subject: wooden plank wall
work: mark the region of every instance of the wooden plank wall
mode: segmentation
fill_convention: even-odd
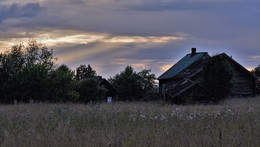
[[[231,95],[236,96],[246,96],[255,95],[255,84],[254,79],[247,74],[243,72],[236,69],[234,75],[233,82],[232,80],[233,86],[233,87],[231,91]]]

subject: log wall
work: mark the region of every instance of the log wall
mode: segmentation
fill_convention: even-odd
[[[236,96],[248,96],[255,95],[255,87],[256,87],[254,78],[253,78],[249,76],[247,75],[249,74],[244,73],[244,72],[237,69],[235,69],[234,77],[232,81],[233,86],[231,91],[231,95]]]

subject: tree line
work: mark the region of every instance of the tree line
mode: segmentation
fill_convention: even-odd
[[[22,43],[12,46],[10,50],[0,54],[0,103],[13,103],[15,100],[19,102],[27,102],[31,100],[38,102],[80,102],[85,103],[104,100],[109,89],[101,85],[103,78],[97,74],[95,70],[89,65],[81,65],[74,71],[70,69],[67,65],[57,65],[55,61],[59,60],[53,55],[53,50],[48,48],[35,40],[30,40],[26,45],[22,44]],[[144,69],[137,73],[132,66],[128,66],[122,71],[106,80],[110,83],[112,87],[116,89],[117,100],[122,101],[144,101],[155,100],[159,98],[158,89],[155,74],[151,74],[151,70]],[[203,76],[205,80],[203,84],[210,90],[215,97],[214,101],[218,101],[221,100],[227,96],[232,86],[231,81],[233,76],[233,72],[231,67],[226,59],[219,56],[215,56],[205,64]],[[260,79],[260,65],[250,72],[257,78]],[[258,79],[258,91],[260,88],[260,83]]]
[[[90,65],[81,65],[75,69],[76,71],[71,70],[67,65],[56,65],[57,58],[53,54],[53,50],[48,48],[35,40],[31,40],[25,45],[21,43],[11,47],[11,50],[0,54],[0,103],[13,103],[15,100],[19,102],[27,102],[31,100],[38,102],[82,102],[87,103],[91,101],[100,101],[104,99],[105,94],[107,91],[106,87],[102,87],[100,83],[102,79]],[[127,100],[131,101],[136,100],[152,100],[158,98],[156,79],[155,75],[151,73],[151,70],[145,69],[139,72],[134,71],[133,67],[127,66],[121,73],[117,74],[113,77],[111,77],[107,80],[117,89],[118,100],[126,101]]]

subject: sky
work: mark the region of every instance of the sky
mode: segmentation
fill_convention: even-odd
[[[106,78],[113,77],[116,73],[120,73],[128,65],[132,65],[137,72],[143,69],[150,69],[157,77],[183,57],[190,52],[191,48],[196,47],[198,52],[207,52],[211,55],[224,52],[231,56],[242,65],[248,69],[252,69],[260,64],[260,0],[146,0],[36,0],[0,0],[0,52],[9,50],[11,46],[23,42],[28,42],[29,39],[35,39],[44,44],[49,48],[53,49],[55,55],[58,59],[57,64],[65,64],[74,70],[80,65],[86,64],[90,64],[97,74]]]

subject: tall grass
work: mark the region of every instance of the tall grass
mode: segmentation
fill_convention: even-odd
[[[120,146],[126,147],[139,146],[230,146],[260,146],[260,98],[242,99],[229,100],[220,105],[206,105],[180,106],[161,103],[120,103],[108,104],[104,103],[94,104],[32,104],[4,105],[0,106],[0,142],[1,146],[84,146],[111,146],[115,147]]]

